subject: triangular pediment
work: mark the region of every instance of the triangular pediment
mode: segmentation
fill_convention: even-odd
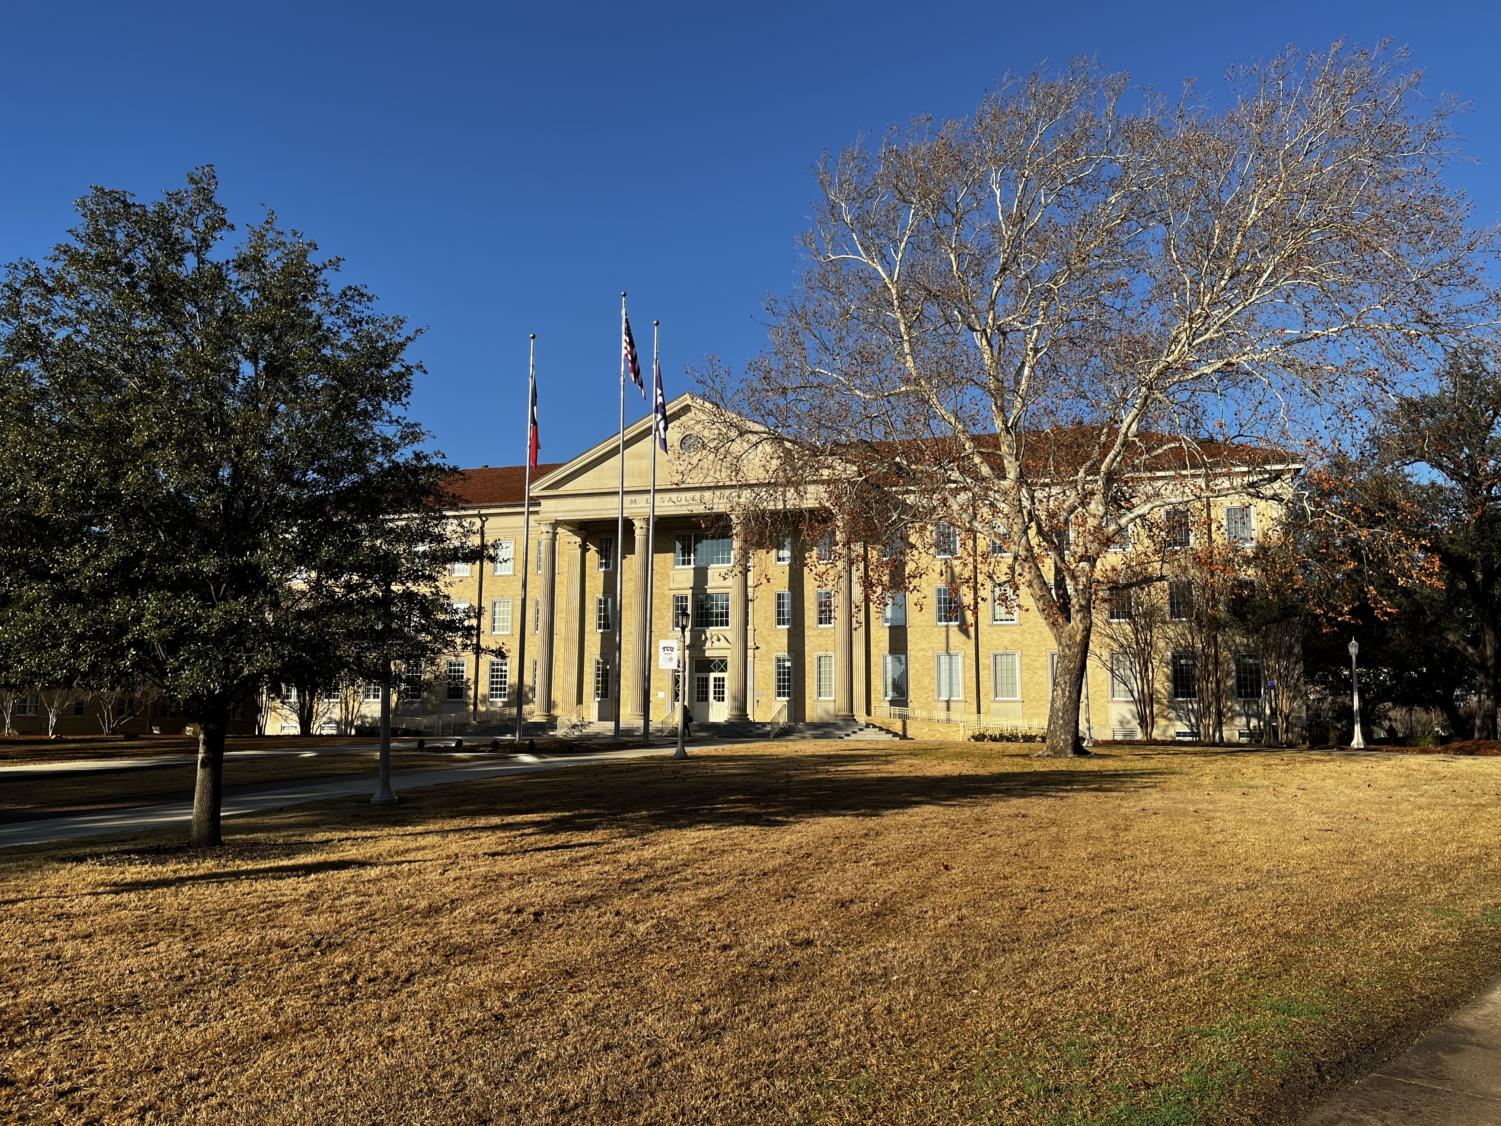
[[[658,491],[723,486],[706,451],[695,420],[702,419],[711,408],[696,396],[686,392],[667,403],[669,450],[656,452],[656,480]],[[534,499],[616,495],[620,486],[620,435],[615,434],[552,471],[532,488]],[[653,440],[652,418],[648,415],[626,426],[624,438],[625,486],[628,494],[649,490],[652,478]]]

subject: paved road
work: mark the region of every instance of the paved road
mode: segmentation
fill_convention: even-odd
[[[0,824],[0,849],[113,834],[151,831],[191,820],[191,798],[178,801],[4,824]],[[551,770],[588,764],[673,754],[671,748],[660,746],[551,757],[519,755],[502,760],[487,757],[444,768],[404,770],[393,773],[393,786],[400,792],[456,782]],[[225,795],[221,815],[228,817],[341,797],[370,795],[374,789],[374,776],[360,776],[262,785]]]
[[[1501,1126],[1501,981],[1429,1033],[1407,1053],[1336,1095],[1304,1120],[1303,1126]]]

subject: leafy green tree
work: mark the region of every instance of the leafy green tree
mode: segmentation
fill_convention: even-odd
[[[0,292],[0,620],[12,636],[35,636],[40,613],[52,616],[84,681],[103,684],[97,669],[128,670],[151,678],[201,727],[191,841],[218,844],[224,737],[232,715],[307,642],[292,614],[287,591],[309,586],[348,598],[374,639],[364,661],[391,636],[391,603],[399,598],[407,651],[432,652],[451,644],[457,624],[440,582],[443,564],[455,548],[441,513],[441,483],[450,467],[421,448],[428,434],[404,413],[419,365],[406,355],[416,334],[358,285],[338,284],[339,260],[318,257],[316,244],[267,215],[235,242],[212,168],[190,172],[186,185],[146,204],[121,191],[95,188],[78,203],[79,223],[43,262],[21,261],[8,266]]]

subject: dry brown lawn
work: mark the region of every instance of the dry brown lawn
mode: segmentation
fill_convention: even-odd
[[[430,790],[387,810],[353,800],[227,822],[228,847],[213,855],[140,844],[0,853],[0,1117],[45,1121],[338,1122],[562,1121],[1236,1123],[1286,1121],[1324,1089],[1438,1016],[1501,971],[1500,760],[1297,753],[1116,750],[1082,762],[1045,762],[1015,748],[801,744],[616,763]]]
[[[193,756],[197,754],[198,742],[196,737],[178,735],[145,735],[129,738],[99,735],[65,736],[50,740],[43,736],[0,736],[0,764],[44,763],[54,761],[88,760],[93,761],[174,754]],[[373,743],[369,737],[337,736],[278,736],[230,735],[226,741],[226,750],[305,749]]]

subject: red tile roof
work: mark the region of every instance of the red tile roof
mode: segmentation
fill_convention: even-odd
[[[525,465],[460,469],[444,483],[451,502],[460,507],[477,507],[511,505],[520,505],[524,499]],[[534,484],[549,473],[558,468],[562,463],[540,464],[532,470],[532,480]]]

